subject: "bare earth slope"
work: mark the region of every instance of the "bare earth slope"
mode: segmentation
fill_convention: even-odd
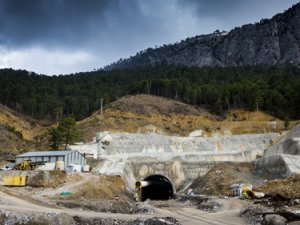
[[[20,113],[18,113],[0,104],[0,162],[3,158],[8,159],[23,151],[27,150],[37,150],[43,146],[43,142],[39,142],[39,136],[46,131],[46,126],[42,126],[40,122],[33,119]]]
[[[23,138],[28,140],[32,140],[42,132],[45,130],[45,127],[41,126],[39,122],[31,118],[20,113],[18,113],[0,104],[0,124],[2,125],[7,124],[15,128],[16,131],[20,131],[22,134]]]
[[[276,118],[262,112],[252,112],[245,110],[236,110],[228,111],[224,118],[210,113],[204,109],[191,106],[178,101],[168,99],[161,97],[149,95],[137,95],[135,96],[127,96],[123,97],[106,107],[102,114],[98,111],[91,116],[79,122],[78,125],[84,136],[86,141],[94,137],[96,132],[107,130],[114,132],[123,132],[154,133],[170,135],[177,135],[186,136],[196,130],[202,130],[203,135],[209,136],[216,132],[220,132],[224,134],[259,133],[278,131],[283,129],[283,122]]]

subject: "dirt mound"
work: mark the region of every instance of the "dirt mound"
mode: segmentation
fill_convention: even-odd
[[[35,187],[49,187],[53,188],[57,187],[66,182],[67,178],[67,175],[65,171],[38,171],[38,172],[29,176],[28,177],[27,182],[26,182],[28,186]]]
[[[96,112],[90,117],[78,123],[78,126],[87,141],[92,139],[96,132],[107,130],[114,132],[150,133],[166,134],[173,135],[187,135],[192,131],[199,129],[207,130],[214,126],[210,121],[215,121],[218,117],[209,113],[202,109],[193,107],[193,106],[176,101],[156,96],[142,95],[138,95],[136,96],[126,96],[114,102],[106,108],[102,116],[99,112]]]
[[[279,179],[268,181],[264,184],[255,189],[257,189],[257,190],[271,195],[278,194],[286,198],[300,198],[300,174],[295,174],[290,177],[285,179]]]
[[[300,174],[296,174],[286,179],[279,179],[279,175],[271,174],[264,173],[255,169],[251,163],[239,163],[228,162],[224,163],[219,163],[213,168],[204,176],[198,179],[190,186],[195,194],[200,194],[213,195],[217,196],[222,195],[231,194],[230,186],[233,184],[239,184],[241,183],[252,184],[255,191],[259,191],[272,196],[278,194],[288,199],[293,198],[300,198]]]
[[[119,132],[142,133],[154,133],[166,135],[175,135],[186,136],[196,130],[202,130],[203,136],[210,136],[216,132],[223,134],[233,134],[256,133],[275,132],[282,131],[284,127],[283,121],[262,112],[252,112],[245,110],[232,110],[222,117],[214,115],[203,109],[194,107],[177,101],[155,96],[140,95],[134,96],[126,96],[106,106],[102,116],[98,110],[91,116],[79,122],[78,126],[84,137],[84,141],[89,141],[94,137],[96,132],[103,131]]]
[[[120,176],[93,176],[92,178],[87,180],[87,182],[83,183],[77,190],[73,191],[71,195],[67,198],[70,199],[78,199],[78,198],[82,199],[82,198],[91,200],[104,199],[114,199],[116,195],[118,195],[120,199],[128,199],[128,194],[126,190],[125,189],[125,184],[123,180]]]
[[[134,205],[136,205],[132,202],[133,198],[130,193],[126,191],[125,186],[123,179],[119,176],[92,175],[90,175],[86,180],[75,187],[69,189],[70,195],[63,196],[59,196],[59,201],[58,199],[57,204],[69,208],[75,208],[83,210],[90,210],[99,212],[122,213],[133,213]],[[118,196],[118,199],[115,198]]]
[[[134,96],[127,96],[123,97],[116,101],[112,103],[110,107],[114,109],[126,112],[130,112],[138,114],[153,114],[170,115],[174,114],[195,115],[203,115],[212,116],[205,110],[200,108],[196,108],[190,105],[177,101],[157,96],[149,95],[136,95]]]
[[[208,172],[205,176],[199,178],[190,186],[195,194],[202,194],[219,196],[220,195],[226,195],[231,194],[230,186],[233,184],[246,183],[251,184],[257,186],[263,183],[265,177],[257,173],[254,168],[250,162],[240,163],[227,162],[225,163],[220,163],[218,164],[210,170]]]

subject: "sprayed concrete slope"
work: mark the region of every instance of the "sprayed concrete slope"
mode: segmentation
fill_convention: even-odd
[[[289,132],[276,144],[268,148],[264,152],[264,157],[255,161],[254,164],[260,169],[268,172],[273,173],[279,174],[284,177],[288,177],[294,173],[300,173],[300,125],[297,125]]]
[[[153,134],[148,134],[112,133],[104,132],[99,135],[97,139],[100,140],[101,146],[97,145],[96,141],[87,144],[75,145],[69,146],[73,150],[77,150],[84,153],[89,153],[98,152],[98,157],[102,160],[95,169],[95,172],[110,175],[121,175],[124,179],[130,189],[133,189],[135,181],[146,177],[152,174],[160,174],[165,176],[170,179],[177,190],[203,175],[218,161],[251,161],[255,159],[257,155],[262,155],[264,150],[268,147],[273,140],[280,136],[274,133],[239,135],[216,135],[212,137],[182,137],[168,136]]]
[[[276,144],[270,147],[264,151],[264,155],[267,156],[283,154],[300,155],[300,125],[297,125],[289,132]]]
[[[254,161],[254,165],[259,169],[267,172],[272,174],[276,174],[281,176],[284,177],[288,177],[295,173],[296,173],[300,174],[300,156],[296,155],[282,154],[278,155],[273,155],[265,157],[262,158]]]

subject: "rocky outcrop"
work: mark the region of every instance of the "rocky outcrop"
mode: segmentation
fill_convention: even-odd
[[[275,16],[271,19],[263,19],[258,23],[245,25],[234,29],[228,33],[216,31],[212,34],[206,35],[202,35],[187,39],[179,43],[167,45],[155,49],[149,48],[136,54],[136,55],[127,59],[121,60],[106,67],[107,70],[117,69],[132,68],[147,66],[168,65],[180,65],[192,67],[215,66],[230,66],[253,65],[265,64],[266,65],[275,65],[288,63],[300,65],[300,2],[283,13]]]

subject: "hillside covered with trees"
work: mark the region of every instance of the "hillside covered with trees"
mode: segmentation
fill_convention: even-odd
[[[262,66],[227,67],[228,68],[216,67],[192,68],[171,66],[167,67],[156,67],[127,70],[101,71],[73,74],[66,76],[55,76],[51,77],[20,70],[4,69],[0,70],[0,102],[8,107],[37,119],[47,119],[55,121],[59,120],[65,116],[72,115],[78,120],[88,116],[100,108],[100,99],[103,98],[105,105],[123,96],[130,94],[151,94],[178,100],[197,106],[205,107],[215,113],[222,114],[226,110],[236,108],[243,108],[253,110],[262,110],[282,118],[299,119],[300,111],[300,67],[287,65],[278,67]]]

